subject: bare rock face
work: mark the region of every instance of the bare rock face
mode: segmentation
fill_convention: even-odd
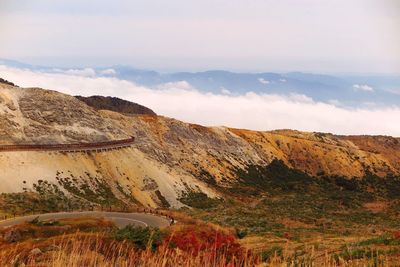
[[[236,178],[235,169],[244,167],[250,164],[259,165],[267,165],[275,159],[282,160],[287,166],[301,170],[311,175],[339,175],[349,177],[361,177],[365,175],[367,170],[380,176],[400,173],[400,143],[399,138],[370,136],[338,136],[331,134],[302,132],[291,130],[267,131],[263,132],[221,127],[206,127],[187,123],[163,117],[142,116],[128,117],[121,115],[116,116],[109,112],[103,112],[102,115],[111,119],[125,131],[132,132],[136,139],[135,146],[145,154],[157,161],[175,169],[181,169],[199,179],[211,183],[228,184]]]
[[[3,237],[6,242],[11,243],[17,242],[21,240],[22,239],[22,235],[21,235],[20,231],[16,230],[9,230],[11,231],[7,231],[4,235],[4,237]]]
[[[370,171],[378,174],[382,176],[387,174],[388,170],[392,169],[396,170],[400,170],[400,138],[396,138],[388,136],[342,136],[343,139],[351,141],[353,143],[360,149],[378,157],[382,157],[386,162],[373,166],[371,166]],[[391,171],[395,173],[397,171]],[[368,160],[367,158],[364,160]]]
[[[35,88],[18,88],[0,84],[0,121],[1,125],[0,136],[0,143],[60,143],[83,142],[95,142],[127,138],[129,135],[124,132],[113,123],[101,117],[96,110],[88,106],[74,97],[51,91]]]
[[[151,178],[146,176],[143,180],[143,185],[142,190],[145,191],[153,191],[157,189],[158,187],[158,185],[155,180]]]

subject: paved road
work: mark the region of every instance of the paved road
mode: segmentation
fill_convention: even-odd
[[[139,213],[132,213],[110,212],[84,211],[86,212],[70,212],[50,213],[38,215],[34,215],[19,217],[13,219],[9,219],[4,221],[0,221],[0,228],[3,228],[19,224],[33,220],[35,218],[39,217],[39,220],[53,220],[69,218],[85,218],[89,217],[102,218],[112,221],[120,228],[130,224],[143,227],[148,226],[161,228],[169,226],[170,222],[167,218],[159,216],[149,214]]]

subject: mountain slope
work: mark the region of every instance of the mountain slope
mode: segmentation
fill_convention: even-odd
[[[218,127],[207,128],[197,125],[185,123],[169,118],[140,116],[129,118],[108,112],[103,112],[103,116],[112,120],[122,128],[134,133],[138,138],[138,148],[148,155],[173,167],[180,167],[190,171],[198,176],[205,171],[209,173],[219,181],[235,179],[234,168],[241,168],[250,164],[267,165],[274,159],[279,159],[289,166],[306,172],[310,174],[340,175],[350,177],[360,177],[364,175],[367,169],[380,176],[400,172],[398,144],[392,143],[392,151],[381,149],[379,153],[361,148],[352,142],[353,137],[343,137],[319,133],[307,133],[288,130],[280,131],[264,132]],[[373,147],[378,147],[378,138],[360,136],[358,140],[371,139],[376,143],[370,142]],[[387,140],[396,139],[389,137],[379,137]]]
[[[153,207],[179,207],[183,205],[180,199],[189,192],[203,192],[211,197],[224,197],[223,188],[235,187],[240,180],[237,171],[246,169],[250,166],[267,166],[276,159],[281,160],[286,166],[303,171],[313,176],[330,176],[361,177],[371,173],[382,177],[387,175],[400,173],[400,147],[398,138],[379,136],[338,136],[320,133],[309,133],[287,130],[260,132],[222,127],[205,127],[159,116],[149,115],[131,115],[108,110],[96,110],[74,97],[51,91],[35,88],[23,89],[0,83],[0,144],[34,143],[38,144],[84,142],[92,142],[123,139],[133,135],[136,141],[132,147],[113,151],[78,153],[44,152],[0,152],[0,191],[6,193],[37,189],[38,185],[45,181],[56,185],[68,193],[83,198],[91,196],[87,201],[93,201],[98,204],[108,203],[101,194],[106,186],[111,199],[119,199],[126,203],[131,203]]]

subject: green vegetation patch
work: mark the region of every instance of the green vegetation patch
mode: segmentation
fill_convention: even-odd
[[[273,160],[269,166],[250,165],[243,169],[235,170],[239,181],[228,188],[218,188],[225,194],[224,201],[211,200],[200,193],[189,193],[182,197],[181,201],[195,209],[184,211],[197,218],[230,227],[242,229],[250,234],[262,234],[271,233],[277,236],[295,239],[309,236],[316,232],[330,234],[350,235],[356,233],[361,233],[367,230],[378,229],[385,231],[389,229],[396,230],[400,228],[400,211],[399,207],[400,199],[400,178],[391,176],[383,178],[373,175],[367,171],[364,178],[349,178],[338,176],[326,176],[322,174],[316,178],[304,172],[290,168],[279,160]],[[388,208],[381,211],[373,211],[366,209],[364,204],[382,200],[388,203]]]
[[[396,238],[387,234],[385,235],[384,235],[368,239],[361,241],[355,244],[357,246],[377,245],[385,245],[396,246],[400,246],[400,238]]]
[[[140,227],[136,227],[132,225],[127,226],[118,230],[114,234],[114,238],[119,241],[126,240],[133,243],[137,248],[141,249],[152,248],[154,251],[162,241],[162,235],[159,229],[155,228],[145,227],[146,228]]]
[[[236,170],[237,175],[241,184],[253,187],[261,191],[267,191],[276,193],[297,191],[295,192],[306,192],[315,181],[316,180],[301,171],[289,168],[280,160],[274,160],[268,166],[250,165],[245,170],[239,169]]]
[[[273,247],[267,250],[262,251],[260,254],[262,261],[267,261],[272,257],[282,257],[283,253],[283,248],[279,246],[273,246]]]
[[[106,209],[125,209],[130,205],[136,206],[141,204],[132,196],[132,192],[129,189],[124,187],[119,183],[115,181],[115,189],[112,188],[111,184],[104,179],[98,177],[94,177],[87,173],[85,178],[81,177],[77,178],[72,175],[68,176],[62,176],[61,173],[57,172],[56,178],[58,185],[45,180],[39,180],[33,184],[33,188],[31,191],[24,187],[24,192],[18,193],[6,193],[0,194],[0,210],[5,211],[7,216],[22,215],[33,213],[44,213],[61,211],[80,210],[90,210],[97,206]]]
[[[201,209],[208,209],[216,207],[222,200],[217,199],[209,198],[207,194],[200,192],[188,191],[190,192],[185,193],[179,200],[183,203],[191,207]]]

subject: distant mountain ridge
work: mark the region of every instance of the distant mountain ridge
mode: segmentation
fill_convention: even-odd
[[[400,74],[386,75],[332,75],[296,72],[280,73],[267,72],[253,73],[241,73],[222,70],[213,70],[198,72],[186,72],[162,73],[152,70],[147,70],[121,65],[90,68],[99,77],[113,77],[133,82],[137,84],[154,88],[166,83],[176,83],[185,81],[198,90],[220,94],[243,94],[249,92],[254,92],[260,94],[278,94],[282,95],[293,94],[305,95],[317,101],[350,107],[361,107],[396,105],[400,105]],[[59,72],[68,71],[68,68],[57,68],[42,66],[35,66],[13,61],[0,59],[0,64],[20,68],[49,72]],[[79,70],[84,70],[84,68],[72,68]]]

